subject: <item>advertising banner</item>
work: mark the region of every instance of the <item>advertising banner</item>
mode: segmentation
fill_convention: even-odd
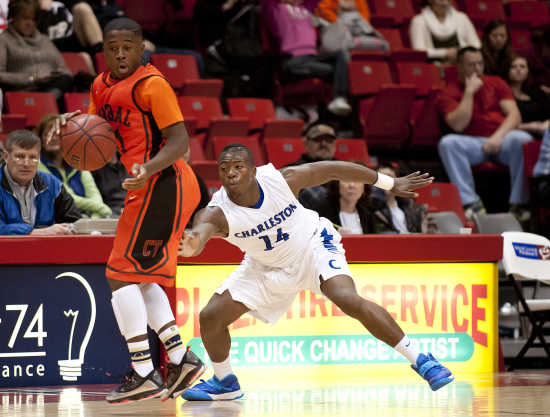
[[[429,352],[448,365],[456,373],[483,373],[497,371],[497,266],[493,263],[419,263],[415,264],[350,264],[358,293],[386,308],[422,352]],[[230,327],[232,338],[231,355],[233,364],[242,372],[264,371],[268,367],[270,375],[295,371],[302,375],[313,372],[316,376],[330,375],[336,371],[344,371],[348,377],[362,376],[368,368],[369,375],[411,374],[406,359],[384,343],[371,336],[359,322],[345,315],[332,303],[320,295],[302,291],[297,296],[291,308],[275,325],[266,324],[246,314]],[[177,319],[184,341],[205,360],[206,354],[201,341],[198,313],[206,304],[219,284],[235,269],[236,265],[179,265],[176,294],[177,302]]]
[[[105,277],[105,267],[100,265],[80,266],[67,265],[49,266],[3,266],[1,275],[2,289],[0,293],[0,387],[101,383],[116,383],[129,368],[129,358],[127,348],[116,324],[111,305],[111,293]]]

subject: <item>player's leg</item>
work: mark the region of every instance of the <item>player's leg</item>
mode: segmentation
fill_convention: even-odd
[[[200,312],[200,323],[201,337],[206,350],[211,360],[214,371],[214,375],[212,379],[203,382],[183,392],[182,397],[187,400],[230,400],[242,397],[242,393],[237,379],[232,370],[229,356],[231,341],[228,326],[250,310],[242,303],[234,300],[227,289],[221,294],[214,294],[207,304]]]
[[[429,382],[430,386],[434,391],[449,383],[454,379],[450,371],[442,365],[430,354],[426,355],[420,354],[390,314],[384,308],[373,302],[363,298],[357,293],[353,279],[346,275],[337,275],[325,280],[321,276],[321,291],[346,314],[360,321],[371,334],[395,349],[410,361],[413,369]]]
[[[121,385],[107,395],[106,399],[108,402],[115,403],[133,401],[159,396],[166,390],[162,375],[153,367],[147,333],[147,312],[142,294],[137,284],[108,279],[112,292],[112,304],[115,317],[121,333],[126,340],[131,357],[132,367],[131,373],[127,375]]]
[[[164,400],[177,397],[185,389],[195,382],[202,374],[206,368],[200,359],[191,351],[186,348],[181,339],[178,327],[167,296],[163,289],[157,283],[145,283],[139,284],[147,312],[148,324],[158,335],[164,346],[169,357],[169,362],[167,366],[167,376],[166,380],[167,390],[161,397]]]

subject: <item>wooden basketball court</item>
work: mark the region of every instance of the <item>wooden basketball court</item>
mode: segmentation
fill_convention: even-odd
[[[99,385],[0,389],[0,417],[62,417],[147,416],[162,417],[166,416],[221,417],[322,417],[388,416],[397,417],[474,416],[479,417],[503,416],[507,417],[550,416],[550,370],[536,371],[531,370],[480,376],[461,376],[449,385],[434,393],[418,377],[404,378],[365,378],[360,381],[347,381],[344,374],[338,380],[319,382],[291,379],[287,381],[270,381],[269,375],[257,375],[255,379],[247,378],[241,381],[245,394],[243,399],[235,401],[207,402],[186,402],[180,399],[165,402],[155,399],[118,405],[109,405],[104,399],[107,392],[112,389],[113,385]]]

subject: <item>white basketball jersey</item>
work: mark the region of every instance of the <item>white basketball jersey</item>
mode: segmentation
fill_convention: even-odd
[[[214,194],[208,206],[217,206],[223,210],[229,226],[229,234],[225,239],[245,252],[255,261],[268,266],[283,268],[295,262],[309,245],[310,241],[318,226],[319,218],[317,213],[302,206],[294,195],[281,173],[271,164],[256,168],[256,179],[260,189],[260,199],[257,205],[253,207],[243,207],[232,202],[223,187]]]

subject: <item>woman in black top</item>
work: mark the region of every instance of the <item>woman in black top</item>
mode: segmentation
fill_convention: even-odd
[[[541,135],[547,130],[550,125],[550,98],[534,83],[530,74],[527,59],[521,56],[515,56],[511,61],[508,71],[507,80],[513,93],[522,117],[522,122],[517,128],[525,130],[535,135]]]

